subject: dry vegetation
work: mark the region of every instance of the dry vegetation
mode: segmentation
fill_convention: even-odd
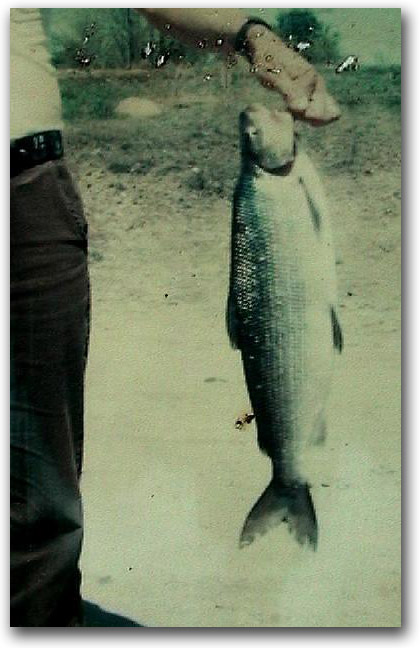
[[[252,100],[278,106],[280,99],[251,82],[244,68],[226,73],[221,66],[213,64],[204,69],[197,66],[184,69],[174,66],[158,71],[132,71],[128,73],[103,72],[92,76],[89,72],[63,75],[61,81],[66,117],[73,124],[69,131],[69,148],[76,162],[91,160],[118,174],[128,173],[134,169],[141,175],[148,173],[178,179],[186,188],[230,198],[238,166],[237,117],[241,108]],[[343,108],[343,120],[327,129],[301,128],[308,146],[323,170],[328,174],[369,173],[375,168],[389,168],[390,162],[394,167],[400,165],[400,68],[370,68],[356,74],[336,75],[330,70],[323,71],[332,92]],[[126,97],[138,97],[156,102],[164,111],[149,119],[123,119],[116,116],[116,105]]]
[[[93,232],[93,259],[103,258],[105,241],[109,235],[101,225],[101,218],[90,207],[90,196],[111,191],[118,205],[124,204],[130,211],[149,197],[152,204],[156,194],[170,193],[171,209],[189,210],[195,208],[208,211],[214,199],[230,200],[239,166],[237,120],[240,109],[251,102],[259,101],[278,106],[279,98],[263,89],[250,78],[244,65],[228,70],[214,63],[205,67],[169,66],[160,70],[105,71],[62,73],[61,82],[66,116],[69,121],[67,151],[85,194]],[[326,69],[322,71],[331,90],[342,106],[343,116],[339,122],[326,128],[315,129],[299,125],[303,141],[326,179],[332,183],[332,200],[344,182],[348,196],[365,201],[357,216],[363,218],[363,212],[398,217],[400,200],[399,173],[401,158],[400,68],[368,68],[355,74],[337,75]],[[129,97],[155,103],[162,112],[146,118],[139,111],[138,118],[126,118],[116,115],[118,102]],[[96,231],[102,231],[102,240],[94,238]]]

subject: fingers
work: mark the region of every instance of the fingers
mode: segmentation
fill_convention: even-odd
[[[307,108],[304,115],[305,119],[315,125],[321,125],[330,123],[336,120],[340,117],[341,113],[337,103],[327,91],[324,80],[319,76],[317,76],[316,84]]]
[[[276,80],[271,79],[267,80],[267,74],[260,81],[266,86],[276,90],[282,94],[288,109],[295,118],[308,122],[315,126],[325,125],[334,121],[340,117],[340,110],[336,102],[329,94],[326,87],[323,79],[312,67],[301,76],[292,80],[286,72],[277,76]]]
[[[286,102],[288,109],[294,114],[306,114],[306,112],[309,108],[316,85],[316,73],[311,68],[301,76],[294,80],[285,78],[281,91]]]
[[[275,68],[272,70],[269,68],[260,68],[258,72],[258,76],[261,83],[266,87],[280,93],[283,97],[288,108],[292,114],[298,114],[303,115],[309,106],[310,100],[314,91],[316,82],[316,73],[311,69],[304,72],[299,78],[295,79],[291,78],[286,69]]]
[[[307,93],[301,91],[295,88],[293,82],[288,77],[284,76],[280,79],[274,80],[266,75],[262,75],[260,79],[261,84],[265,87],[279,92],[284,98],[288,110],[294,114],[301,114],[303,115],[309,106],[309,99]]]
[[[269,34],[270,42],[264,42],[264,38],[254,39],[253,44],[253,69],[260,81],[266,88],[279,92],[284,98],[287,108],[295,118],[305,121],[316,126],[328,124],[340,117],[340,111],[336,102],[329,94],[324,81],[315,68],[304,59],[282,43],[278,38]]]

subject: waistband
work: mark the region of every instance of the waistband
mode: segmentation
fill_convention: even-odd
[[[22,172],[35,166],[52,160],[56,160],[62,158],[64,153],[61,132],[56,130],[51,131],[47,131],[11,141],[10,146],[10,177],[14,177]]]

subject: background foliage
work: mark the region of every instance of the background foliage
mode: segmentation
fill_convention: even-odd
[[[311,62],[318,63],[323,63],[328,61],[337,63],[340,56],[339,42],[340,38],[338,32],[325,25],[318,20],[313,11],[306,9],[293,9],[286,13],[279,13],[276,18],[276,29],[279,35],[287,42],[295,46],[301,42],[308,42],[312,45],[301,53]]]
[[[170,52],[173,62],[187,61],[193,63],[200,55],[194,48],[183,45],[151,27],[144,18],[131,9],[41,9],[49,41],[52,63],[58,67],[75,68],[79,66],[76,57],[77,51],[83,46],[88,55],[94,55],[93,68],[128,68],[142,61],[142,50],[150,40],[157,44],[157,52]],[[90,31],[93,25],[92,35],[84,46],[85,33]]]
[[[49,38],[52,61],[57,67],[74,68],[79,66],[76,55],[77,51],[83,47],[87,55],[94,55],[92,66],[96,68],[129,68],[142,62],[142,50],[148,42],[153,41],[157,46],[156,52],[169,53],[171,62],[195,64],[198,59],[205,60],[205,56],[195,48],[184,45],[150,27],[146,20],[131,9],[52,9],[41,9]],[[278,14],[273,27],[281,37],[294,46],[303,41],[311,41],[311,47],[302,54],[315,63],[328,61],[339,62],[339,34],[318,20],[313,11],[306,9],[293,9]],[[92,25],[92,35],[84,45],[85,33],[90,33]],[[155,60],[152,56],[151,63]]]

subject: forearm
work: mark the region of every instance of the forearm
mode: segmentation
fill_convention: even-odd
[[[314,125],[321,125],[329,123],[339,118],[340,111],[336,103],[326,89],[324,80],[306,60],[287,47],[271,28],[257,21],[246,26],[246,30],[240,30],[247,22],[247,14],[242,9],[190,9],[145,8],[137,9],[148,21],[162,32],[202,50],[218,51],[226,55],[232,54],[237,48],[245,55],[250,65],[250,70],[265,87],[280,93],[285,101],[287,109],[297,118],[302,119]]]
[[[239,9],[232,8],[228,9],[198,9],[183,8],[179,9],[163,8],[136,9],[145,16],[149,22],[162,31],[185,43],[213,51],[221,51],[227,54],[233,51],[237,34],[248,18],[246,13]]]

